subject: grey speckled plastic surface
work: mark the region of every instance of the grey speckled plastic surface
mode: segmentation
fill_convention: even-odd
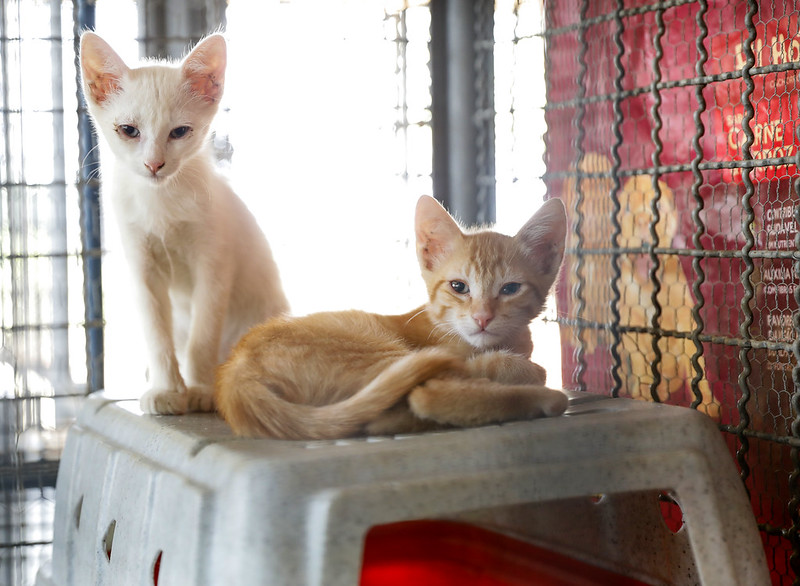
[[[334,442],[299,442],[235,439],[224,422],[210,414],[160,418],[141,414],[136,401],[117,401],[104,394],[92,395],[68,436],[58,480],[54,545],[51,563],[40,570],[36,585],[154,584],[154,566],[159,563],[158,585],[357,586],[364,535],[374,525],[421,518],[454,518],[484,525],[651,583],[757,586],[770,583],[761,542],[749,504],[727,448],[711,419],[688,409],[573,393],[567,416],[474,429],[396,437],[366,438]],[[673,493],[683,511],[684,525],[676,534],[667,529],[659,512],[658,493]]]

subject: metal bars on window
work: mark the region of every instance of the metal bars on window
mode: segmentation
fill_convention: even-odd
[[[443,0],[430,4],[431,26],[431,43],[433,155],[433,180],[434,196],[441,200],[451,212],[466,224],[491,223],[495,218],[494,93],[493,53],[494,49],[494,1]]]
[[[562,337],[565,387],[691,406],[718,420],[740,471],[769,550],[777,583],[796,582],[800,566],[798,528],[800,469],[800,387],[800,320],[797,162],[800,35],[796,4],[738,0],[721,1],[571,0],[546,3],[547,169],[545,179],[550,195],[566,200],[573,226],[558,301]]]
[[[385,39],[395,44],[396,56],[395,69],[396,91],[395,111],[396,119],[394,130],[402,150],[396,161],[396,175],[402,184],[407,184],[414,193],[433,193],[431,151],[433,147],[431,128],[430,64],[431,22],[430,8],[425,1],[415,3],[407,2],[393,9],[385,8]]]
[[[102,317],[89,311],[84,304],[83,284],[93,287],[84,268],[100,255],[99,242],[85,248],[82,243],[81,210],[83,194],[74,181],[80,166],[76,112],[78,108],[73,37],[73,3],[60,0],[33,2],[14,0],[0,4],[0,304],[2,339],[0,359],[0,582],[14,584],[30,580],[52,537],[53,489],[64,435],[77,410],[81,398],[92,386],[86,384],[97,361],[87,360],[87,341],[94,331],[102,331]],[[94,357],[102,355],[101,345]],[[95,308],[102,302],[97,295]]]
[[[96,141],[86,108],[79,93],[78,98],[78,138],[80,167],[78,171],[78,189],[80,193],[81,229],[84,261],[83,266],[84,277],[83,290],[85,302],[87,381],[89,391],[104,389],[104,345],[101,256],[102,248],[101,231],[99,160]],[[75,76],[76,92],[80,82],[78,62],[79,48],[79,36],[81,31],[95,29],[95,2],[81,1],[74,4],[74,23],[73,46],[75,58]]]

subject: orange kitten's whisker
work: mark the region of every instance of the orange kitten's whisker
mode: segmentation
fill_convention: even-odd
[[[408,318],[405,325],[408,326],[412,321],[413,320],[422,314],[426,311],[426,308],[423,306],[420,310],[415,313]]]
[[[444,339],[460,339],[460,335],[457,330],[448,324],[434,324],[434,325],[428,337],[429,341],[435,333]]]

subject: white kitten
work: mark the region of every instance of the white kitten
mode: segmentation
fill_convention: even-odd
[[[215,366],[225,358],[230,348],[249,328],[271,316],[289,311],[271,251],[253,216],[216,170],[207,136],[223,92],[227,48],[223,36],[214,34],[201,41],[179,64],[152,61],[130,69],[104,40],[89,31],[80,38],[84,94],[103,149],[102,164],[105,197],[109,198],[117,219],[122,246],[135,273],[134,284],[141,299],[148,354],[151,389],[139,401],[144,412],[170,414],[213,409],[212,389]]]

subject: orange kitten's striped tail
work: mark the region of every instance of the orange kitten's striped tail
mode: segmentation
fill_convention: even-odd
[[[252,437],[269,437],[279,439],[337,439],[357,434],[369,422],[395,404],[413,389],[432,377],[456,366],[457,360],[451,353],[437,349],[423,349],[403,357],[387,367],[366,386],[352,396],[340,402],[328,405],[318,406],[288,402],[279,396],[262,377],[251,376],[252,366],[232,360],[222,365],[217,372],[215,402],[217,409],[237,434]]]

